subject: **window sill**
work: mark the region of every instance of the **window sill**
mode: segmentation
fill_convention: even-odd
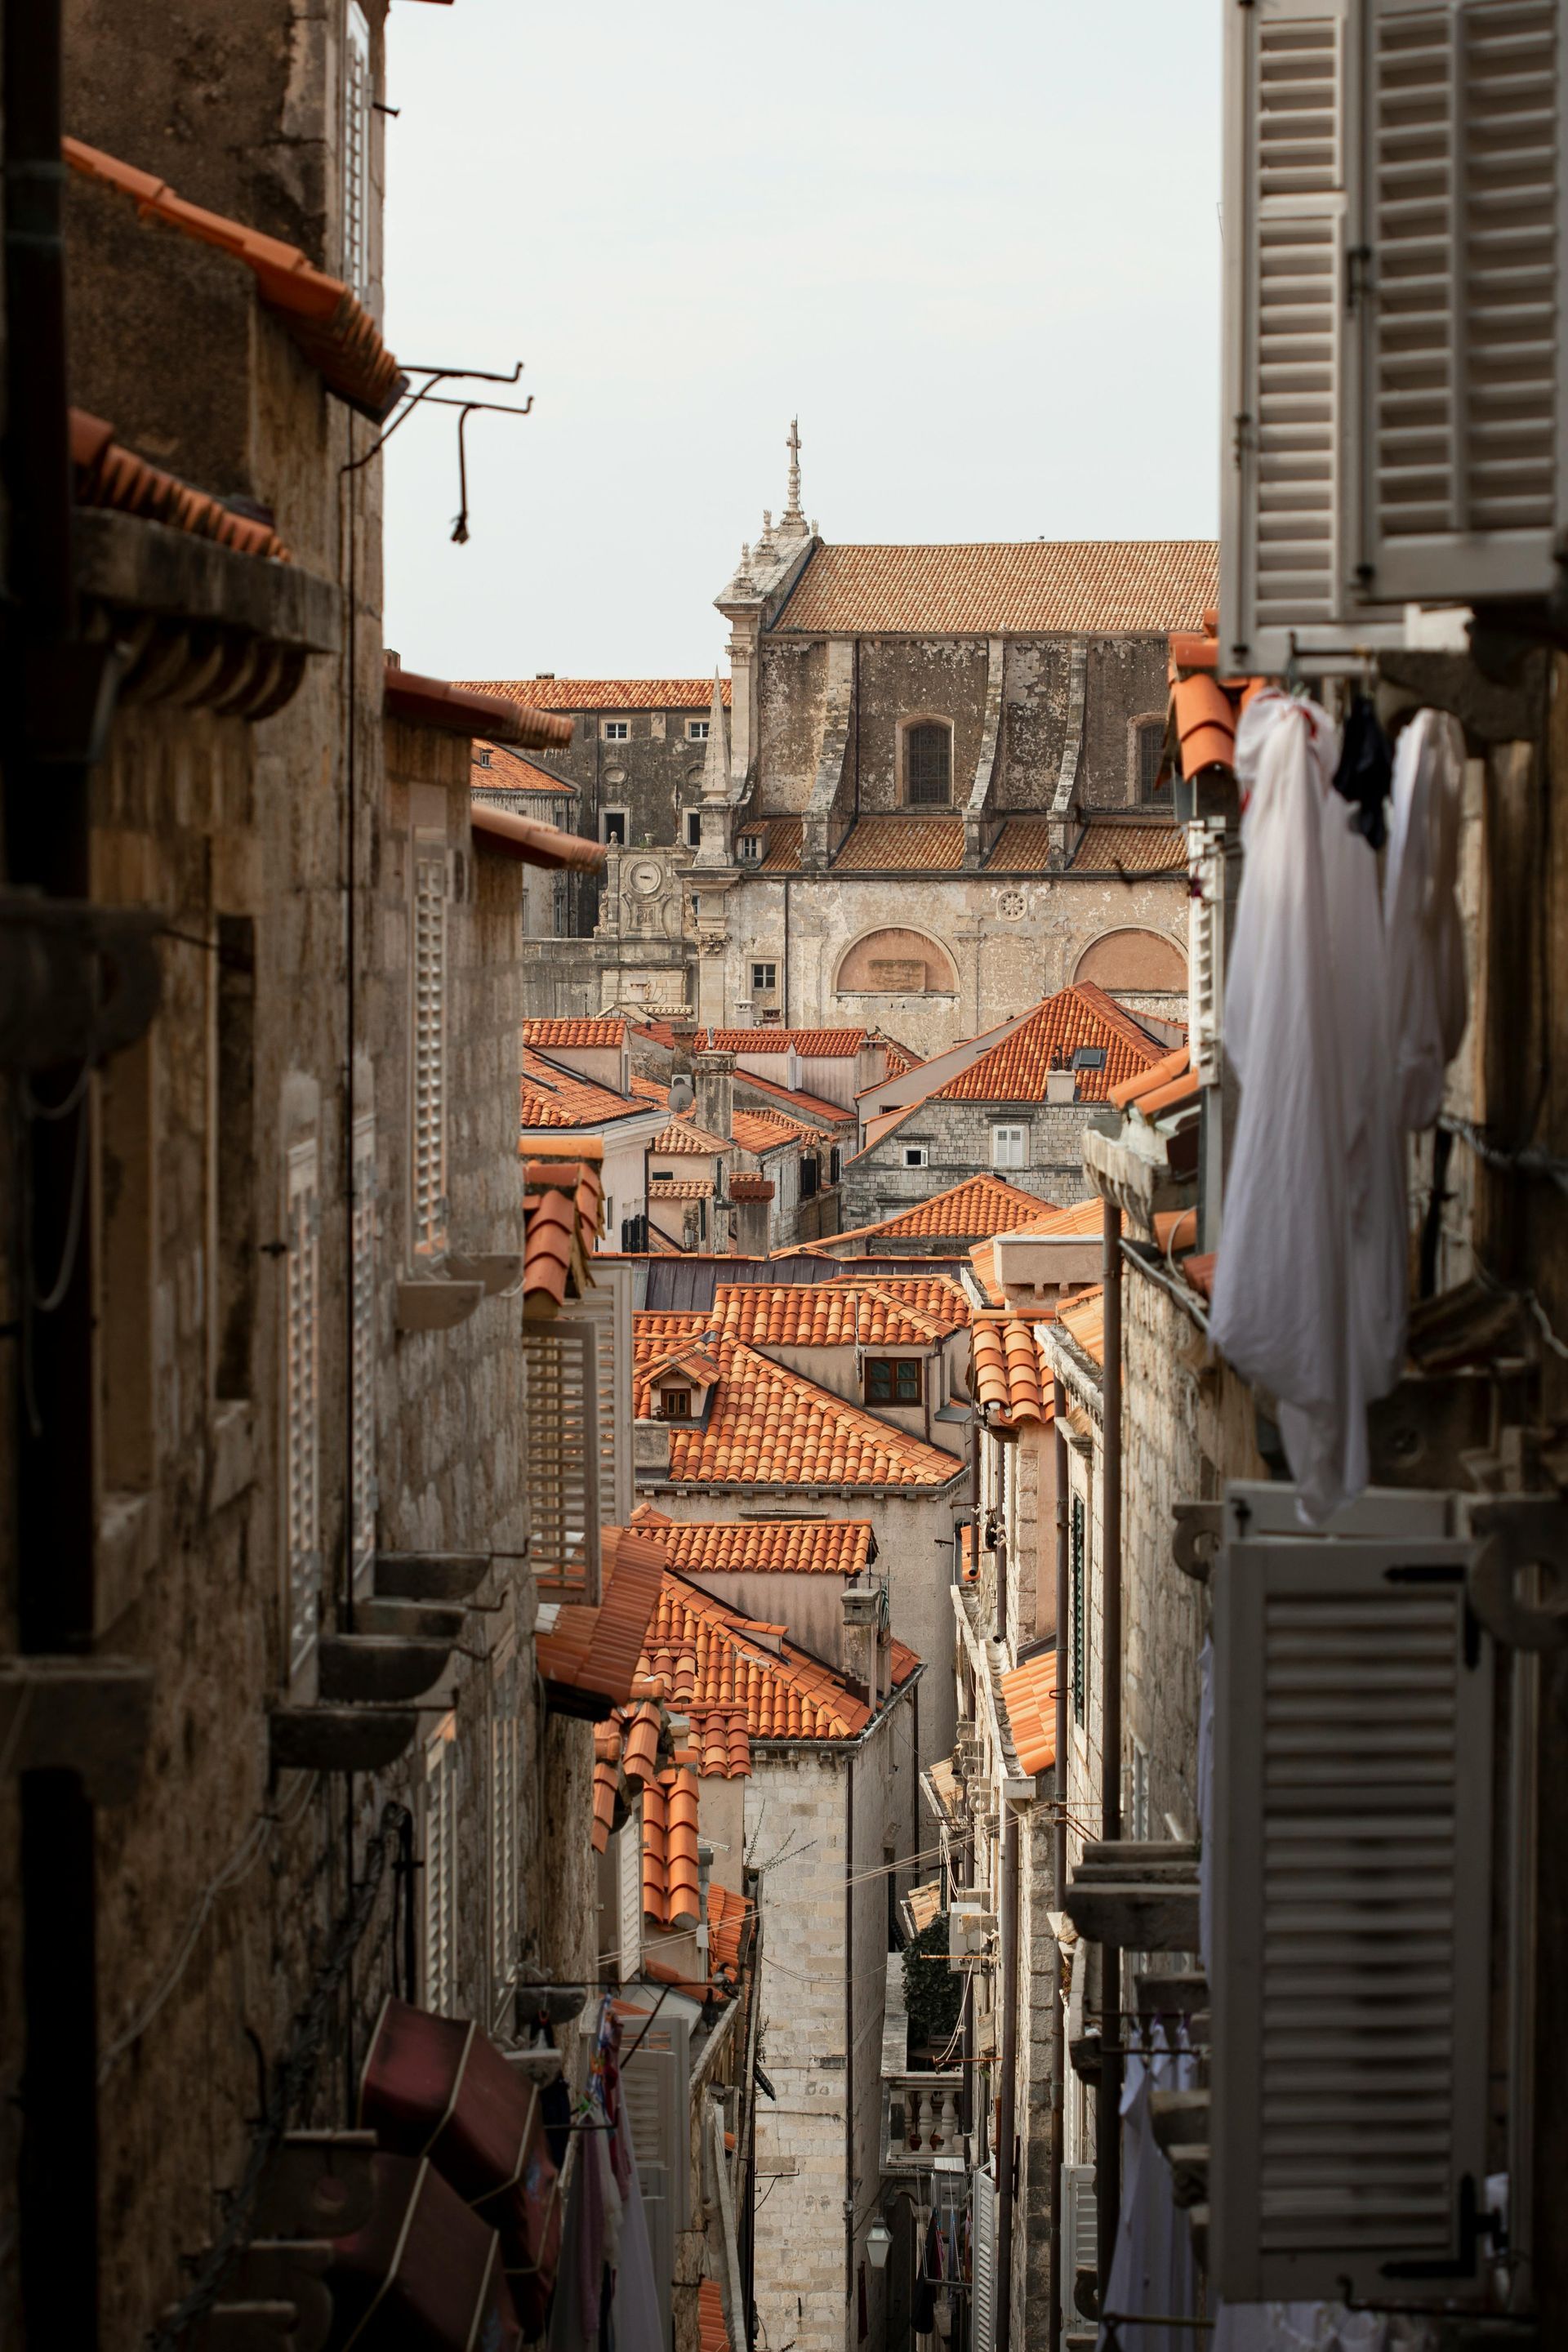
[[[483,1280],[449,1280],[431,1277],[400,1280],[396,1286],[395,1321],[397,1331],[405,1333],[426,1333],[453,1328],[468,1319],[476,1310],[486,1293]]]

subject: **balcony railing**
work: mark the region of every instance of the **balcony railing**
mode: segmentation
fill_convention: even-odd
[[[959,2103],[963,2077],[961,2071],[907,2073],[883,2078],[883,2172],[895,2173],[947,2168],[963,2169],[967,2158],[959,2119]]]

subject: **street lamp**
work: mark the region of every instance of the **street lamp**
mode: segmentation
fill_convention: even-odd
[[[880,2271],[886,2267],[893,2242],[891,2232],[879,2217],[869,2229],[866,2242],[867,2251],[873,2269]]]

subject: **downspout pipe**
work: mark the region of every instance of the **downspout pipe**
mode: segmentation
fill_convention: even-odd
[[[1108,1199],[1103,1207],[1102,1542],[1101,1838],[1111,1842],[1121,1836],[1122,1644],[1121,1507],[1122,1306],[1121,1212]],[[1121,2190],[1120,2101],[1123,2069],[1120,2055],[1121,1955],[1118,1947],[1103,1947],[1101,1995],[1104,2053],[1097,2100],[1096,2173],[1099,2271],[1102,2304],[1108,2289],[1120,2212]]]
[[[1011,2352],[1014,2221],[1016,2163],[1020,1887],[1020,1832],[1016,1808],[1006,1801],[1003,1849],[1003,2003],[997,2166],[998,2238],[996,2293],[995,2352]]]
[[[107,729],[118,658],[112,646],[86,646],[79,635],[74,573],[66,306],[62,0],[4,0],[0,55],[5,106],[5,428],[3,460],[8,521],[4,715],[5,881],[53,898],[85,901],[90,890],[89,772]],[[22,2037],[17,2223],[23,2337],[32,2352],[93,2352],[100,2339],[95,1811],[75,1770],[33,1770],[18,1775]],[[26,1655],[85,1655],[94,1644],[95,1481],[82,1470],[96,1458],[92,1217],[72,1231],[79,1155],[91,1150],[92,1092],[79,1089],[74,1115],[24,1122],[18,1139],[16,1286],[30,1378],[17,1382],[15,1509],[18,1647]],[[47,1104],[68,1101],[81,1075],[74,1068],[36,1073],[37,1096]],[[37,1312],[37,1286],[58,1279],[54,1311]]]
[[[854,1838],[855,1756],[852,1751],[847,1759],[846,1862],[844,1905],[845,2143],[845,2271],[847,2310],[853,2310],[856,2289],[855,2264],[856,2215],[854,2036],[853,1985],[854,1978],[855,1842]]]
[[[1053,1906],[1060,1911],[1067,1882],[1067,1828],[1070,1640],[1067,1412],[1065,1387],[1058,1380],[1054,1384],[1055,1409],[1054,1433],[1056,1491],[1056,1587],[1055,1818],[1053,1825]],[[1052,1975],[1052,2055],[1050,2090],[1049,2274],[1052,2294],[1060,2308],[1062,2190],[1062,2170],[1065,2156],[1066,2018],[1058,1950]]]

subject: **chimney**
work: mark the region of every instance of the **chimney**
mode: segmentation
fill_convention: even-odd
[[[732,1113],[734,1055],[723,1053],[703,1052],[694,1057],[695,1088],[695,1117],[698,1125],[711,1133],[730,1140],[732,1130]]]
[[[859,1686],[867,1703],[875,1710],[884,1694],[880,1689],[882,1594],[875,1581],[846,1585],[840,1597],[843,1613],[842,1670],[847,1679]]]
[[[772,1180],[754,1174],[737,1172],[730,1177],[729,1193],[733,1219],[734,1245],[737,1255],[764,1259],[769,1254],[771,1206],[776,1189]]]

